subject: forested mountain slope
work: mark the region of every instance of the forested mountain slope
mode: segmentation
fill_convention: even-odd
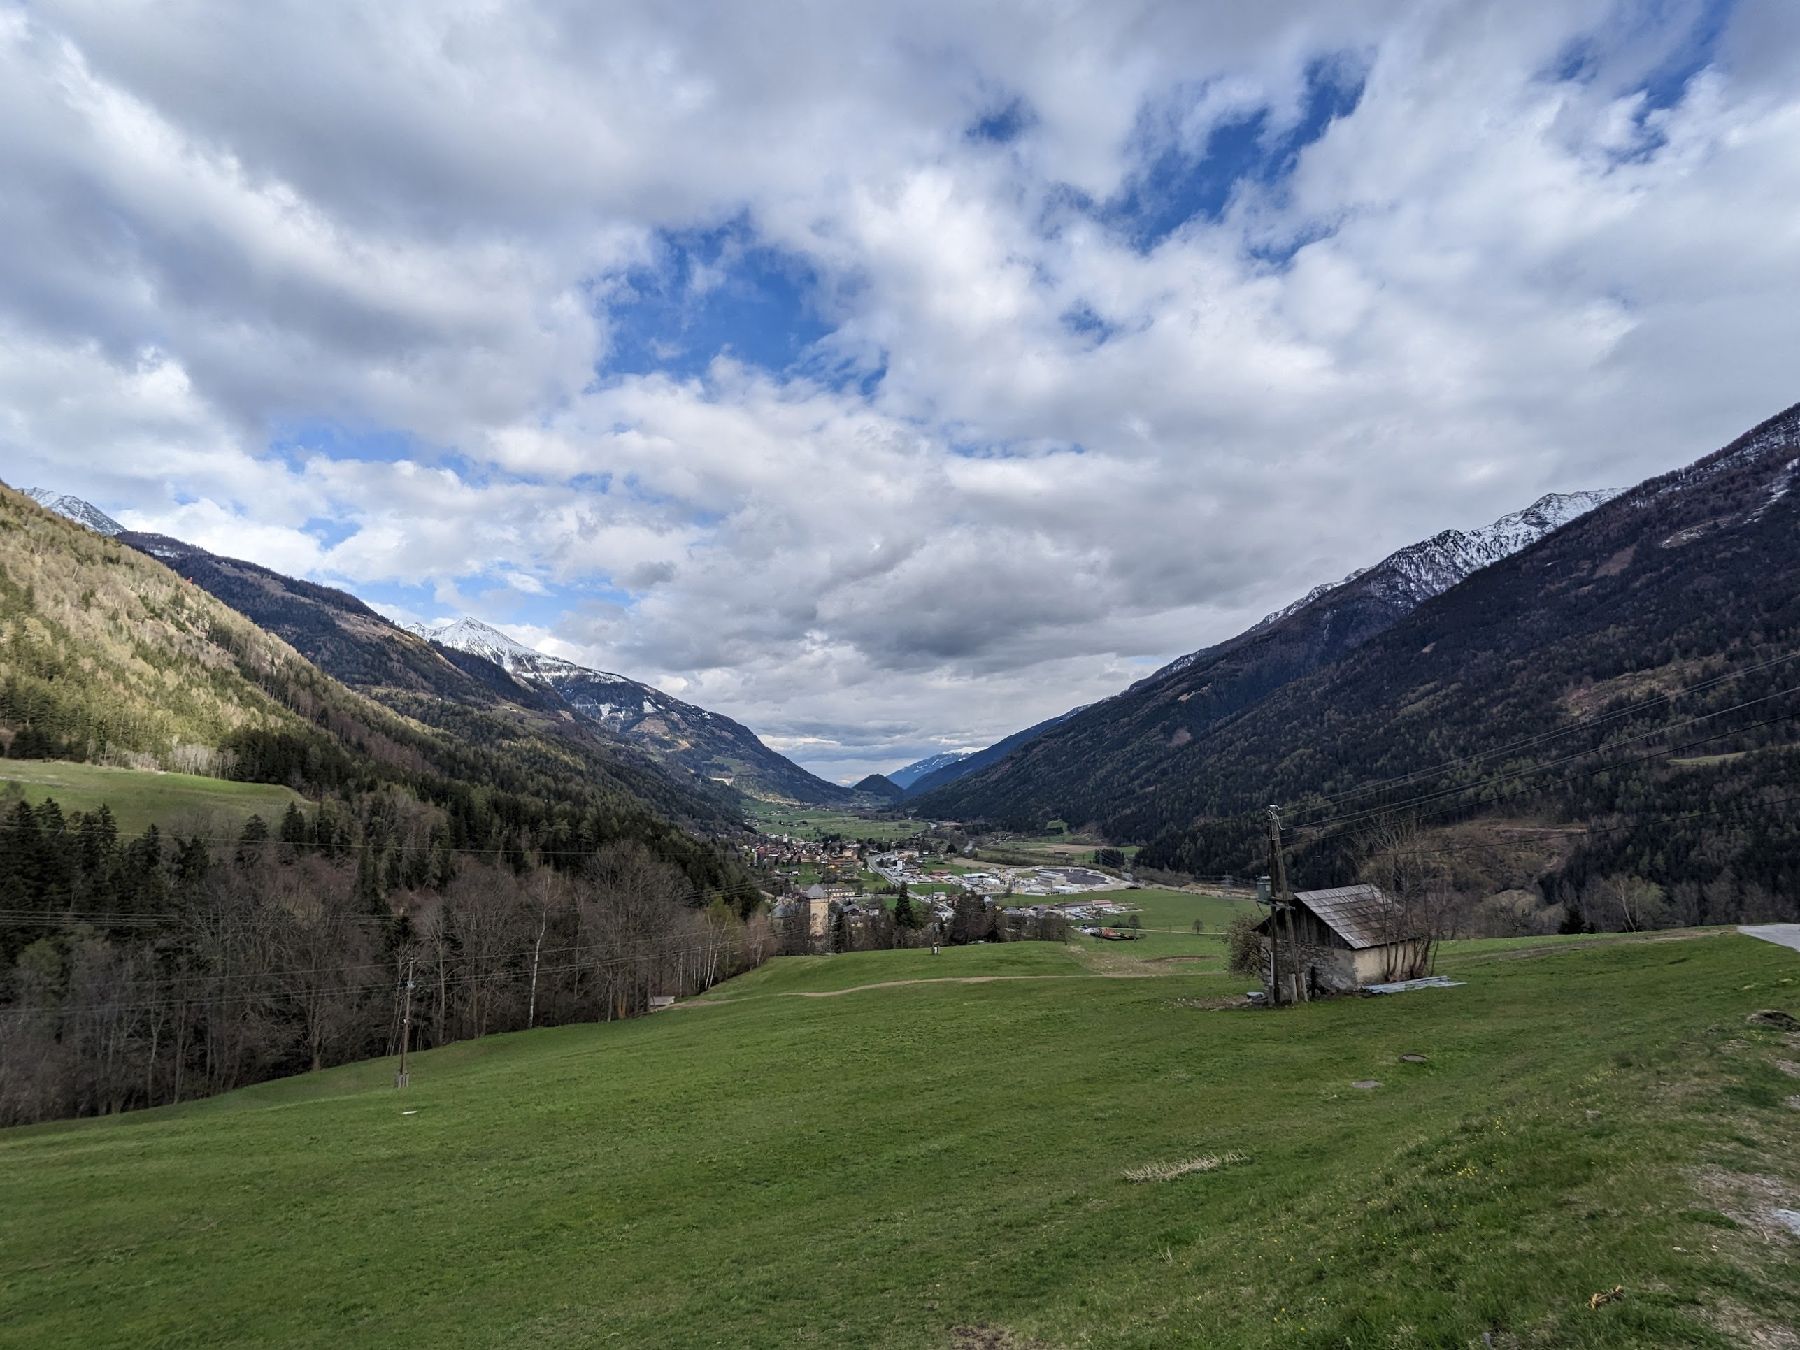
[[[431,643],[393,623],[347,592],[287,576],[250,562],[221,556],[167,536],[127,531],[118,536],[121,541],[153,557],[291,645],[332,676],[355,688],[422,695],[478,706],[506,703],[553,711],[557,701],[493,669],[490,663],[460,665]]]
[[[903,794],[903,789],[889,778],[879,774],[869,774],[855,784],[853,791],[880,802],[887,803],[897,802]]]
[[[456,714],[428,727],[349,689],[199,586],[131,547],[55,516],[8,489],[0,491],[0,748],[13,758],[74,759],[125,767],[64,777],[89,789],[79,808],[46,792],[0,794],[0,1125],[167,1103],[399,1048],[401,999],[410,998],[413,1047],[551,1023],[638,1015],[664,992],[692,992],[761,959],[770,948],[758,890],[726,841],[692,833],[669,817],[721,834],[732,827],[717,796],[697,793],[620,747],[545,731],[545,720],[515,704],[465,705],[418,693]],[[168,767],[297,789],[272,818],[251,813],[227,833],[214,820],[159,828],[153,807]],[[131,836],[107,802],[114,783],[152,822]],[[423,649],[389,673],[430,671],[443,657]]]
[[[525,716],[539,731],[575,742],[583,754],[617,761],[642,779],[638,791],[653,796],[669,792],[653,780],[672,775],[677,799],[664,804],[701,817],[725,820],[738,814],[712,784],[784,800],[837,804],[852,800],[847,790],[812,775],[763,744],[747,727],[643,684],[537,652],[486,625],[468,618],[436,629],[398,626],[345,591],[289,577],[248,561],[224,557],[167,536],[123,531],[121,540],[157,558],[286,641],[334,677],[409,716],[475,739],[493,733],[479,725],[485,715]],[[644,756],[665,766],[662,771],[645,762]]]
[[[247,561],[228,558],[165,536],[127,532],[119,540],[155,558],[290,645],[336,679],[404,715],[474,746],[527,740],[556,747],[579,775],[616,783],[663,812],[710,828],[728,826],[739,814],[725,792],[677,767],[673,769],[578,715],[555,691],[516,677],[487,657],[440,646],[395,624],[344,591],[289,577]]]
[[[1545,882],[1575,892],[1602,875],[1639,877],[1660,887],[1675,916],[1688,922],[1795,914],[1800,891],[1800,519],[1800,405],[1687,468],[1651,480],[1456,585],[1327,667],[1293,681],[1232,718],[1198,725],[1192,699],[1160,706],[1161,753],[1137,764],[1136,791],[1093,813],[1115,834],[1148,837],[1143,863],[1199,871],[1247,870],[1262,857],[1254,809],[1271,800],[1291,804],[1290,821],[1322,827],[1300,833],[1299,880],[1338,880],[1378,826],[1412,818],[1431,826],[1482,815],[1576,824],[1577,847]]]
[[[412,631],[441,649],[492,663],[519,683],[553,699],[583,721],[676,764],[704,779],[725,783],[758,797],[809,804],[850,804],[856,799],[851,791],[813,775],[767,746],[748,728],[730,718],[690,704],[643,683],[534,650],[497,629],[468,617],[435,628],[417,627]]]
[[[727,867],[717,852],[670,824],[665,816],[723,829],[731,820],[723,804],[682,787],[647,765],[605,759],[511,716],[486,721],[474,738],[422,725],[372,701],[323,672],[287,643],[144,553],[51,514],[10,489],[0,489],[0,732],[13,756],[74,759],[186,770],[249,781],[285,782],[313,796],[355,794],[385,784],[403,788],[443,811],[451,846],[487,845],[502,833],[518,848],[579,833],[638,839],[694,871],[696,881],[720,879]]]
[[[1282,686],[1342,656],[1471,573],[1519,550],[1615,494],[1599,491],[1549,495],[1478,530],[1444,530],[1332,585],[1323,586],[1230,640],[1177,659],[1120,694],[1023,732],[913,787],[921,813],[962,819],[981,818],[1019,824],[1053,818],[1100,823],[1112,833],[1140,837],[1167,823],[1153,799],[1178,761],[1176,753],[1211,726],[1243,710]]]

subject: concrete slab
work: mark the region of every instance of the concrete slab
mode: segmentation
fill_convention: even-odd
[[[1740,925],[1738,931],[1746,935],[1800,951],[1800,924],[1771,924],[1767,925]]]

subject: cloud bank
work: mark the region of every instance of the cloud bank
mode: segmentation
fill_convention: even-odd
[[[435,618],[461,609],[739,718],[814,770],[845,780],[947,747],[971,747],[1121,687],[1163,660],[1228,635],[1302,592],[1443,526],[1480,524],[1549,491],[1622,484],[1690,459],[1793,400],[1800,327],[1800,99],[1787,76],[1800,49],[1800,17],[1782,0],[1136,5],[902,6],[445,4],[66,3],[0,7],[0,474],[83,494],[128,523],[350,588],[399,615]]]

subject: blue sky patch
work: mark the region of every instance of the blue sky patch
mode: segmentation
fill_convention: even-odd
[[[1199,151],[1166,135],[1156,141],[1146,131],[1142,148],[1143,167],[1120,194],[1100,206],[1097,213],[1103,221],[1126,234],[1140,251],[1147,252],[1192,219],[1218,220],[1241,183],[1274,185],[1291,173],[1303,148],[1320,138],[1333,120],[1351,113],[1360,101],[1364,84],[1361,68],[1339,59],[1313,62],[1306,72],[1305,108],[1294,125],[1280,132],[1272,132],[1267,105],[1213,127]]]
[[[1022,99],[1014,98],[1005,104],[985,113],[969,126],[964,136],[971,141],[1007,144],[1017,139],[1036,121],[1036,116]]]
[[[1062,326],[1072,334],[1087,339],[1092,346],[1101,346],[1119,330],[1086,304],[1082,303],[1071,307],[1059,316]]]
[[[1603,91],[1610,97],[1642,95],[1634,119],[1641,138],[1631,151],[1618,157],[1624,161],[1643,160],[1658,151],[1666,139],[1650,119],[1682,102],[1693,79],[1716,60],[1719,45],[1739,0],[1700,0],[1698,6],[1678,0],[1642,0],[1622,6],[1603,26],[1568,44],[1543,76],[1553,81],[1590,84],[1606,76],[1611,54],[1664,40],[1664,48],[1653,64],[1632,71],[1620,89]]]
[[[270,433],[269,450],[295,468],[310,454],[322,454],[333,460],[350,459],[387,462],[431,457],[429,449],[410,433],[398,429],[356,425],[325,418],[299,418],[277,424]]]
[[[622,292],[611,297],[606,310],[613,329],[612,349],[599,372],[604,375],[663,373],[680,378],[698,377],[721,353],[777,373],[801,363],[813,345],[832,331],[818,311],[819,277],[806,259],[758,241],[747,218],[739,217],[717,228],[662,233],[658,265],[630,270]]]

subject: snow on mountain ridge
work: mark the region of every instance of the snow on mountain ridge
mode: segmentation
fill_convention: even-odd
[[[24,488],[23,493],[43,508],[107,537],[117,536],[125,531],[125,527],[111,517],[83,499],[48,488]]]
[[[467,616],[441,625],[408,624],[409,631],[440,645],[492,661],[518,680],[548,689],[576,714],[614,734],[676,759],[703,776],[785,799],[824,801],[843,795],[762,743],[750,729],[726,717],[684,702],[653,687],[613,673],[600,671],[531,648],[498,629]]]
[[[503,632],[478,620],[465,616],[434,628],[418,623],[406,625],[410,631],[445,646],[487,657],[510,669],[508,661],[539,657],[543,654],[524,645]]]
[[[1469,530],[1449,529],[1393,553],[1374,566],[1353,571],[1341,581],[1313,589],[1303,600],[1265,618],[1257,627],[1271,626],[1340,587],[1366,577],[1384,594],[1419,603],[1442,593],[1475,571],[1523,549],[1555,529],[1618,495],[1616,489],[1547,494],[1523,509],[1503,516],[1486,526]]]
[[[967,758],[970,752],[944,752],[923,758],[885,775],[887,779],[902,788],[907,788],[924,776]]]
[[[1469,530],[1449,529],[1393,553],[1375,565],[1354,570],[1339,581],[1316,586],[1298,600],[1264,617],[1247,632],[1253,633],[1270,628],[1316,604],[1350,583],[1362,581],[1380,596],[1412,607],[1444,592],[1474,572],[1526,547],[1554,530],[1620,494],[1616,488],[1547,494],[1524,508],[1501,517],[1486,526]],[[1177,658],[1138,684],[1157,680],[1187,668],[1213,649],[1209,648]]]

